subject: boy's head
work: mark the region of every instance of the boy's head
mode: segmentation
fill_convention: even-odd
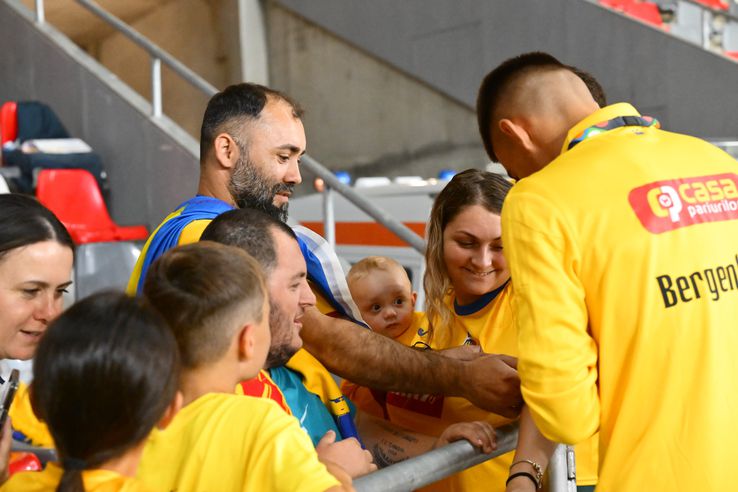
[[[183,368],[187,370],[199,369],[219,363],[226,358],[238,363],[240,373],[233,378],[245,379],[255,376],[264,364],[270,343],[268,323],[268,298],[264,279],[258,263],[241,249],[204,241],[171,249],[155,261],[147,272],[143,292],[148,301],[163,315],[173,332],[180,350]]]
[[[393,338],[398,337],[410,327],[417,294],[412,291],[412,287],[405,269],[397,262],[390,258],[378,256],[371,256],[361,260],[352,267],[347,276],[348,285],[352,296],[359,308],[363,318],[373,330],[380,334]]]

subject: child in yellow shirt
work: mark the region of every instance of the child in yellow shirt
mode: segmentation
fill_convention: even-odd
[[[238,382],[254,377],[264,365],[270,344],[269,307],[266,285],[258,263],[241,249],[204,241],[171,249],[149,267],[143,289],[144,296],[166,319],[176,338],[182,358],[182,375],[180,383],[184,407],[165,430],[153,432],[145,448],[138,477],[155,491],[244,491],[249,490],[298,491],[352,490],[350,478],[343,469],[329,462],[321,463],[309,438],[301,429],[296,418],[287,414],[272,400],[234,394],[233,389]]]
[[[84,490],[88,492],[142,492],[150,490],[134,478],[147,436],[157,422],[165,423],[175,413],[181,399],[175,397],[179,363],[176,342],[161,318],[151,309],[144,306],[141,301],[119,293],[105,293],[94,295],[78,302],[52,323],[39,346],[34,362],[34,377],[31,393],[31,403],[35,412],[48,426],[60,459],[58,463],[49,463],[44,471],[16,473],[0,490],[11,492],[60,491]]]

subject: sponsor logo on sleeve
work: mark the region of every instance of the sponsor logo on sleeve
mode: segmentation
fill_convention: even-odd
[[[734,220],[738,220],[738,175],[731,173],[661,181],[647,184],[631,190],[628,197],[629,202],[640,222],[649,232],[657,234],[701,223]]]

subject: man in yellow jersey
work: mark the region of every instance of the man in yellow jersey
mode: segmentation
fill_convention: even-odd
[[[129,282],[128,293],[140,292],[143,277],[149,265],[169,248],[198,240],[208,223],[219,214],[237,207],[257,208],[284,219],[290,195],[295,185],[300,184],[299,160],[306,147],[304,128],[300,119],[302,112],[298,105],[283,94],[262,86],[244,83],[228,87],[210,100],[204,115],[201,134],[200,178],[197,196],[185,202],[164,220],[148,240]],[[351,322],[326,316],[314,308],[309,308],[303,320],[306,347],[335,373],[360,384],[381,389],[462,396],[496,413],[513,416],[519,412],[520,397],[518,377],[512,359],[494,355],[480,357],[472,361],[459,361],[413,350],[371,332]]]
[[[600,109],[580,79],[553,57],[542,53],[530,53],[506,61],[484,78],[477,101],[479,129],[488,155],[519,179],[503,206],[503,241],[517,296],[514,307],[519,333],[519,365],[523,396],[540,431],[551,440],[577,444],[600,430],[600,491],[710,491],[733,490],[738,407],[738,219],[738,162],[717,148],[698,139],[661,130],[656,119],[640,115],[630,104],[620,103]]]

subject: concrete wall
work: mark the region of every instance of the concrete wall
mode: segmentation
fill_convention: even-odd
[[[238,30],[237,0],[176,0],[162,3],[134,22],[130,25],[218,88],[241,80],[241,69]],[[115,33],[85,45],[84,48],[104,65],[145,98],[150,99],[150,63],[148,54],[121,34]],[[198,140],[202,117],[208,98],[164,66],[163,71],[163,111]]]
[[[199,151],[197,142],[166,118],[151,120],[149,104],[57,31],[47,25],[34,29],[30,14],[15,2],[0,1],[0,57],[0,100],[40,100],[50,104],[72,135],[82,137],[100,154],[109,176],[111,187],[110,209],[114,219],[122,224],[143,223],[153,227],[181,201],[191,196],[196,190],[198,171],[196,155]]]
[[[630,101],[644,113],[659,117],[665,128],[706,137],[738,137],[738,63],[685,42],[656,29],[584,0],[506,0],[481,2],[473,0],[375,0],[368,2],[361,0],[278,0],[279,4],[354,45],[470,107],[473,105],[478,85],[483,75],[506,58],[526,51],[543,50],[593,73],[604,85],[610,101]]]
[[[337,37],[274,2],[269,2],[267,10],[269,31],[270,79],[273,87],[283,90],[299,101],[307,109],[304,119],[308,141],[308,153],[332,169],[350,169],[355,176],[413,174],[433,177],[440,168],[457,168],[480,167],[487,161],[477,135],[475,115],[469,107],[438,90]]]

